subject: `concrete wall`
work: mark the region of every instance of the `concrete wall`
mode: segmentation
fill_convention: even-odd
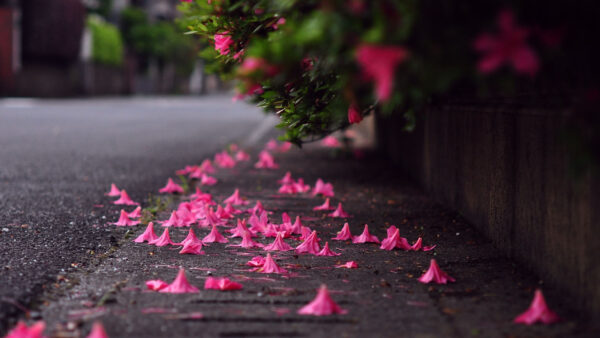
[[[568,150],[558,137],[566,121],[566,112],[506,107],[490,108],[486,105],[442,105],[427,108],[415,132],[409,134],[401,132],[402,120],[399,116],[378,119],[378,141],[382,149],[408,173],[418,180],[429,193],[443,204],[457,210],[478,228],[509,256],[523,263],[547,283],[565,291],[581,310],[590,311],[596,319],[600,317],[600,264],[596,259],[600,246],[600,204],[597,196],[600,186],[598,178],[590,173],[576,179],[569,174]]]

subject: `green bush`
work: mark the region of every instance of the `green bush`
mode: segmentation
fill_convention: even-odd
[[[87,20],[87,26],[91,32],[92,38],[92,60],[100,64],[115,66],[121,66],[123,62],[123,42],[120,32],[117,27],[102,20],[100,17],[90,15]]]

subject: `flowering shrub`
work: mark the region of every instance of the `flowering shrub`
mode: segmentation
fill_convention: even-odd
[[[494,93],[515,91],[517,86],[528,86],[540,78],[541,69],[556,69],[555,64],[565,64],[565,51],[561,49],[566,32],[566,8],[557,1],[546,3],[543,16],[533,4],[510,9],[504,2],[467,1],[459,5],[451,2],[407,0],[186,0],[180,5],[191,33],[201,35],[205,47],[201,55],[208,60],[208,70],[222,73],[225,79],[238,79],[238,98],[249,96],[252,101],[281,118],[280,127],[286,129],[286,139],[299,144],[305,140],[326,135],[333,131],[361,121],[364,116],[374,111],[403,113],[406,119],[405,128],[412,129],[416,112],[433,98],[455,89]]]

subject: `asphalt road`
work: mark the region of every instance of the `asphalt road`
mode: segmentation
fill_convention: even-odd
[[[6,319],[25,310],[42,290],[63,274],[85,263],[91,250],[101,252],[109,247],[112,239],[107,228],[93,226],[106,223],[101,213],[93,206],[102,202],[102,195],[112,182],[127,190],[134,200],[141,201],[177,169],[192,159],[203,159],[232,141],[241,142],[260,126],[265,117],[256,109],[241,103],[233,104],[228,95],[202,98],[155,98],[51,100],[0,100],[0,332],[6,331]]]

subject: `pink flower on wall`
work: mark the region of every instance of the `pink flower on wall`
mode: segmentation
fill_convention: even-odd
[[[474,49],[483,54],[477,66],[480,73],[488,74],[496,70],[503,65],[510,64],[517,73],[526,74],[532,76],[539,70],[539,62],[538,57],[534,50],[527,44],[527,40],[530,35],[530,31],[528,28],[517,26],[514,19],[514,13],[509,10],[503,10],[498,16],[497,23],[499,31],[497,35],[485,33],[479,35],[474,42]]]
[[[363,44],[358,47],[356,55],[357,61],[361,67],[364,78],[375,82],[376,92],[377,98],[382,101],[386,101],[390,98],[393,85],[395,70],[398,64],[402,63],[408,57],[408,53],[405,48],[397,46],[385,46],[377,45]]]

